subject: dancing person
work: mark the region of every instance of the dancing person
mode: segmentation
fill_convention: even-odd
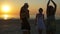
[[[55,2],[52,0],[49,0],[47,4],[47,12],[46,10],[47,18],[47,29],[46,30],[47,34],[55,34],[56,30],[56,26],[55,19],[55,15],[57,6]],[[52,5],[48,5],[50,4],[50,1],[53,3],[54,7]]]

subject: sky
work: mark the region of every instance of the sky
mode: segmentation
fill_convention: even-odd
[[[9,18],[19,18],[20,16],[19,17],[20,8],[25,4],[23,3],[28,3],[29,4],[29,8],[28,8],[30,12],[29,11],[30,15],[30,18],[35,18],[36,14],[38,13],[38,9],[41,8],[43,8],[43,12],[46,18],[46,8],[48,0],[0,0],[0,14],[1,16],[0,17],[4,17],[1,15],[9,15]],[[56,18],[56,19],[60,19],[60,11],[59,13],[60,10],[60,6],[59,8],[60,4],[60,0],[53,0],[57,5]],[[2,12],[1,8],[2,9],[1,7],[7,5],[11,8],[10,9],[9,12],[6,13]],[[50,3],[51,5],[53,4],[51,3]]]

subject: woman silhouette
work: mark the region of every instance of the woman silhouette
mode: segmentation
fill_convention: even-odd
[[[23,34],[30,34],[30,24],[28,22],[29,17],[29,13],[28,6],[29,8],[28,3],[25,3],[23,7],[21,8],[20,15],[20,19],[22,20],[21,27],[21,28],[23,32]]]
[[[37,26],[39,34],[42,34],[42,32],[45,28],[44,19],[43,9],[41,8],[39,8],[39,12],[36,16],[36,20],[35,24],[37,24]]]

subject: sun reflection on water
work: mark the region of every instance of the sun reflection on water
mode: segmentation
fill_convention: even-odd
[[[9,16],[5,14],[4,16],[3,14],[3,19],[6,20],[7,20]]]

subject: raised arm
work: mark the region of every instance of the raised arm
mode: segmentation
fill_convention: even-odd
[[[55,7],[55,11],[57,6],[56,4],[53,0],[51,0]]]
[[[47,8],[49,6],[50,0],[49,0],[47,4]]]

